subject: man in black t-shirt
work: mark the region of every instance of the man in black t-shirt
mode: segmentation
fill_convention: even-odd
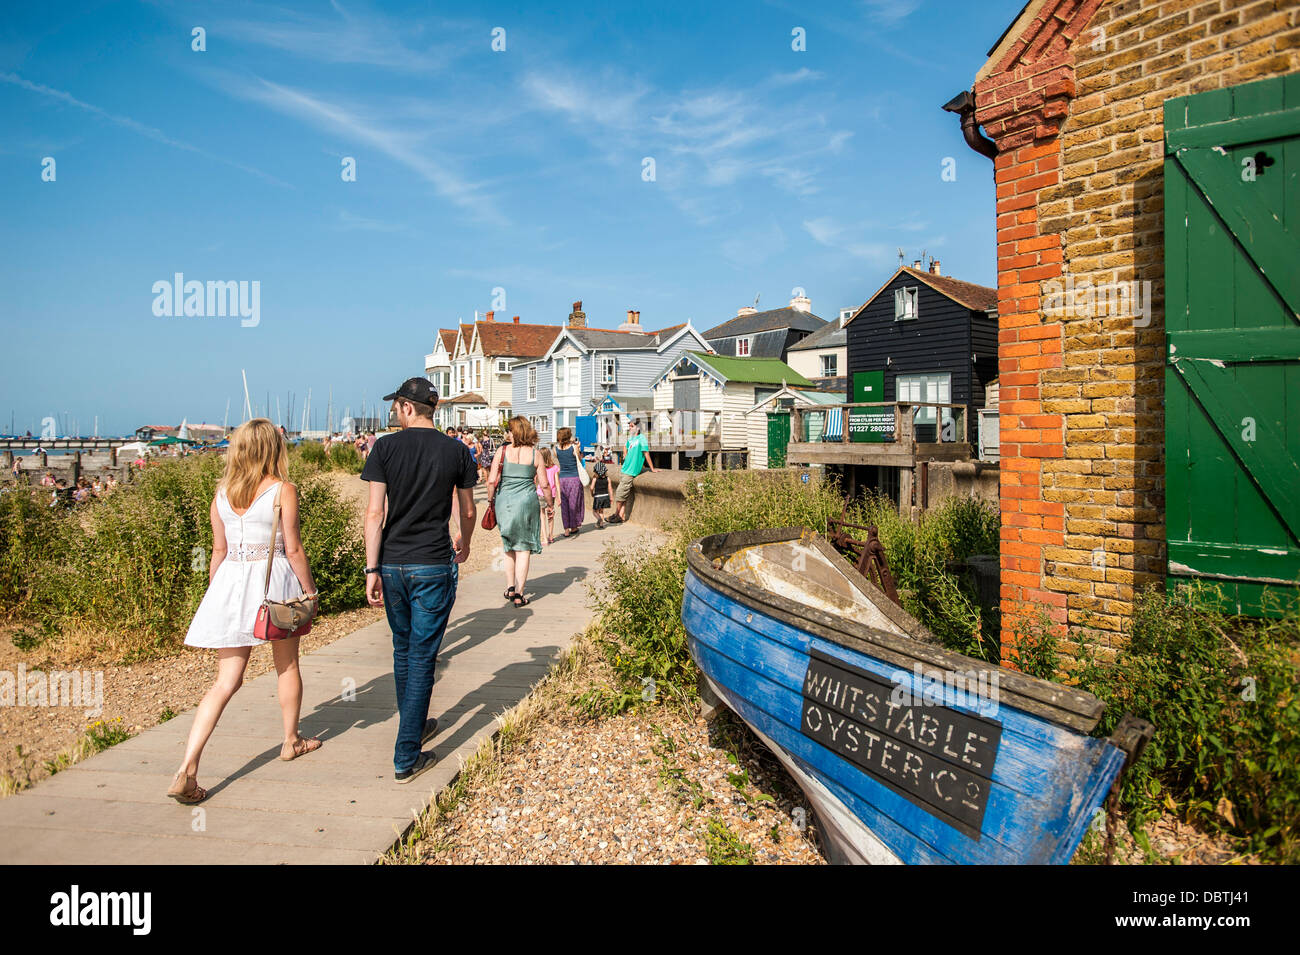
[[[376,440],[360,476],[371,484],[365,521],[366,593],[371,606],[384,605],[394,644],[394,672],[399,719],[394,761],[396,781],[406,783],[435,764],[434,752],[421,752],[421,744],[436,733],[436,720],[427,718],[437,657],[456,594],[459,564],[467,560],[476,517],[473,491],[478,471],[467,446],[436,429],[432,418],[439,396],[426,379],[412,378],[383,400],[393,401],[393,412],[402,430]],[[461,532],[454,541],[448,532],[448,521],[455,514]]]

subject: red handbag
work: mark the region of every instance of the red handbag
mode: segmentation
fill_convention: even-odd
[[[481,529],[489,531],[495,529],[497,525],[497,520],[495,512],[495,499],[496,493],[499,488],[499,485],[494,489],[481,521]]]
[[[254,637],[261,640],[277,640],[304,635],[311,630],[313,620],[319,609],[318,597],[302,597],[289,601],[273,601],[269,599],[269,588],[275,551],[275,543],[280,521],[280,488],[275,495],[273,524],[264,583],[264,598],[258,610],[253,631]]]

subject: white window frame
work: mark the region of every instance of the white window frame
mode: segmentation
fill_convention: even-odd
[[[498,358],[496,362],[496,372],[499,374],[506,374],[511,372],[511,364],[509,360],[504,358]]]
[[[752,348],[752,336],[747,336],[736,339],[736,357],[750,357]]]
[[[601,359],[602,363],[601,385],[616,385],[617,381],[617,367],[616,358],[612,356],[606,356]]]
[[[919,315],[919,287],[903,287],[895,290],[895,321],[916,320]]]
[[[838,354],[835,353],[821,355],[821,377],[838,377]],[[831,365],[828,371],[828,361]]]
[[[532,365],[528,368],[527,375],[527,401],[533,401],[537,400],[537,365]]]
[[[554,370],[554,394],[558,396],[568,395],[568,359],[563,357],[555,359]]]
[[[951,373],[917,373],[897,376],[895,380],[896,401],[912,403],[930,403],[947,404],[952,403],[951,394]],[[934,425],[936,421],[935,408],[919,408],[914,421],[918,424]],[[945,410],[945,421],[951,416],[951,412]]]
[[[481,359],[474,359],[474,387],[476,391],[482,391],[482,363]]]
[[[530,422],[539,435],[550,433],[550,426],[549,416],[544,414],[539,414],[529,416]]]

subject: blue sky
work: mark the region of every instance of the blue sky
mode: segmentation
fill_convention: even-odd
[[[243,368],[258,412],[311,396],[320,427],[331,385],[337,417],[422,372],[437,329],[493,307],[493,289],[505,289],[505,316],[562,324],[572,301],[582,298],[590,325],[614,328],[633,307],[650,330],[690,319],[703,331],[760,295],[760,308],[784,305],[799,286],[823,318],[865,300],[894,270],[900,245],[909,262],[928,251],[950,276],[994,283],[994,194],[990,162],[964,146],[956,117],[938,107],[970,84],[988,49],[1020,8],[1020,0],[860,0],[846,3],[641,3],[432,5],[427,3],[241,4],[98,3],[11,6],[0,29],[0,283],[5,352],[0,429],[38,430],[46,415],[106,434],[180,420],[241,421]],[[245,328],[237,317],[155,316],[153,286],[179,272],[189,280],[259,282],[259,323]],[[944,157],[955,159],[955,182],[940,178]],[[341,177],[344,157],[356,160],[356,182]],[[192,50],[194,27],[205,29],[206,50]],[[791,49],[794,28],[804,28],[806,50]],[[505,51],[492,50],[495,28],[504,29]],[[42,181],[46,156],[54,160],[54,181]],[[645,158],[654,159],[654,181],[642,178]]]

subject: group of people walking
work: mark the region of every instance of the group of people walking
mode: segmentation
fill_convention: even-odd
[[[597,526],[622,522],[635,480],[644,467],[654,471],[644,439],[633,425],[614,502],[617,512],[606,521],[603,512],[611,506],[606,455],[601,448],[590,474],[571,428],[559,429],[555,451],[539,449],[537,432],[522,415],[510,419],[507,435],[487,466],[485,446],[437,429],[432,418],[439,396],[426,378],[412,378],[383,400],[390,401],[400,429],[371,445],[360,478],[370,484],[364,524],[366,597],[371,606],[384,606],[393,642],[393,674],[399,720],[394,752],[394,781],[407,783],[434,765],[435,755],[421,747],[436,735],[437,720],[428,717],[437,657],[456,596],[460,566],[468,557],[477,517],[473,490],[484,470],[506,560],[506,600],[518,608],[529,605],[526,589],[531,556],[542,551],[542,524],[545,517],[550,543],[557,500],[565,538],[579,533],[585,521],[585,486],[590,483]],[[284,735],[279,758],[290,761],[319,750],[323,741],[298,731],[303,688],[298,665],[300,636],[310,625],[275,635],[266,625],[272,603],[317,608],[319,598],[301,539],[296,487],[287,480],[287,441],[267,418],[246,421],[231,435],[225,471],[210,507],[213,542],[208,588],[188,630],[185,644],[217,650],[218,676],[198,707],[182,761],[167,794],[182,803],[197,803],[208,796],[197,780],[200,757],[225,707],[241,685],[252,646],[272,644]]]

